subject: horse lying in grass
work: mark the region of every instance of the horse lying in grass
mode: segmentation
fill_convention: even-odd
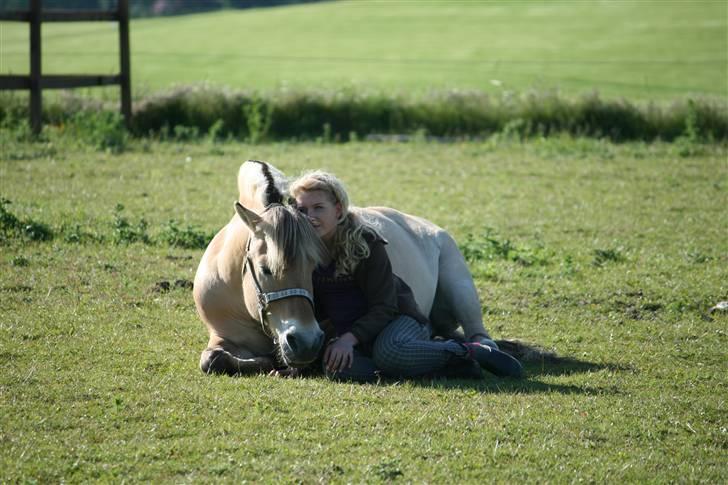
[[[285,176],[271,165],[256,161],[247,161],[241,166],[238,177],[239,201],[235,203],[236,215],[213,239],[204,253],[195,277],[193,295],[199,315],[206,325],[210,336],[207,347],[201,355],[200,366],[203,372],[232,374],[271,371],[279,364],[291,367],[304,367],[316,359],[323,345],[324,334],[314,316],[311,275],[325,255],[325,249],[307,219],[290,206],[283,205],[287,184]],[[452,237],[442,229],[427,220],[381,206],[354,210],[374,224],[389,243],[386,247],[394,273],[408,283],[422,312],[430,317],[436,334],[450,338],[489,338],[483,324],[479,298],[465,261]]]

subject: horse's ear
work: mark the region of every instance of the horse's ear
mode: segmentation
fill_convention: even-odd
[[[257,214],[251,210],[244,207],[241,203],[236,201],[235,204],[235,209],[237,214],[251,231],[256,232],[260,229],[260,226],[262,222],[262,218]]]

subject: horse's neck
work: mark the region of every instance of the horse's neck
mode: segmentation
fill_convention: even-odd
[[[232,282],[239,282],[241,278],[243,266],[247,255],[246,250],[246,246],[250,235],[250,231],[236,215],[225,228],[224,240],[218,254],[218,260],[217,264],[220,275],[225,281]]]

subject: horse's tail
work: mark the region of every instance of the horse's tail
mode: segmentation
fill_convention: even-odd
[[[275,203],[284,203],[287,198],[287,193],[288,181],[284,174],[269,163],[255,160],[248,160],[241,165],[238,175],[238,180],[239,200],[241,204],[259,213],[269,205]]]

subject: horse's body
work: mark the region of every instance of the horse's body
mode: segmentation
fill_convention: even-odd
[[[203,371],[232,373],[273,369],[272,352],[277,349],[288,365],[305,365],[313,350],[303,357],[296,355],[286,343],[287,333],[296,327],[303,337],[318,338],[310,322],[315,321],[311,309],[303,298],[294,298],[271,305],[268,321],[271,337],[266,334],[266,323],[255,317],[255,293],[251,290],[252,279],[245,277],[246,243],[253,231],[243,215],[234,218],[213,239],[203,257],[195,279],[194,292],[197,308],[210,333],[210,341],[199,362]],[[483,325],[479,298],[467,266],[454,240],[442,229],[427,220],[382,207],[354,209],[360,216],[372,222],[388,243],[386,247],[394,272],[411,287],[420,308],[432,321],[437,334],[445,336],[487,334]],[[269,203],[280,201],[287,188],[285,176],[273,167],[262,162],[248,161],[242,165],[238,175],[239,203],[255,212],[264,213]],[[281,281],[270,279],[273,289],[294,286],[311,289],[311,262],[303,261],[283,275]],[[294,276],[291,271],[303,271]]]
[[[373,222],[387,242],[386,248],[394,273],[404,280],[412,289],[419,307],[424,314],[429,316],[437,334],[444,336],[454,336],[457,331],[461,337],[487,333],[483,326],[479,298],[466,263],[455,242],[448,233],[430,221],[385,207],[372,207],[357,210],[361,216]],[[462,331],[458,331],[458,326],[462,327]]]

